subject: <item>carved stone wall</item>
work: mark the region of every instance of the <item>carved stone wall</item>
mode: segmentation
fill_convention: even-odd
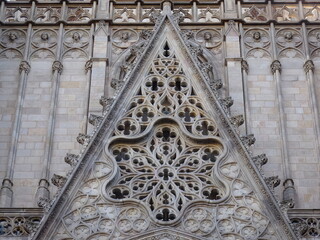
[[[319,208],[320,162],[320,82],[320,29],[317,25],[320,21],[320,7],[318,1],[221,1],[198,1],[191,4],[179,1],[166,5],[154,0],[147,0],[143,2],[129,2],[101,0],[87,1],[11,1],[1,1],[0,8],[0,179],[1,183],[0,208],[33,208],[54,198],[57,188],[51,182],[52,174],[67,175],[70,170],[65,161],[73,166],[89,144],[92,135],[120,91],[135,62],[152,36],[162,14],[170,11],[198,65],[213,89],[218,91],[222,99],[234,98],[234,105],[226,100],[227,111],[241,135],[254,133],[256,141],[249,149],[254,156],[264,152],[268,157],[268,164],[264,166],[263,173],[265,177],[278,175],[282,185],[274,190],[279,201],[292,199],[299,209]],[[147,94],[153,88],[166,88],[167,97],[155,94],[152,99],[137,97],[133,107],[115,130],[115,137],[141,133],[151,117],[161,118],[163,112],[169,112],[172,116],[184,119],[190,133],[197,134],[205,133],[214,137],[217,133],[214,123],[208,120],[201,107],[201,98],[192,96],[191,89],[186,90],[185,95],[174,94],[173,85],[178,84],[182,89],[190,81],[183,78],[176,80],[173,76],[182,74],[172,55],[169,66],[159,60],[150,74],[155,75],[140,91]],[[172,132],[170,127],[159,125],[159,134],[165,135]],[[303,233],[303,238],[320,237],[310,230]],[[310,228],[320,230],[309,223],[309,217],[299,216]],[[189,97],[191,106],[183,106],[178,102]],[[172,84],[167,86],[162,80],[167,77],[172,77]],[[161,173],[169,179],[171,165]],[[146,147],[159,138],[145,140]],[[179,213],[178,204],[172,210],[177,217]],[[200,160],[204,153],[200,152],[194,153]],[[160,173],[149,181],[161,179]],[[144,106],[149,101],[154,101],[153,106]],[[119,156],[125,155],[119,146]],[[119,192],[123,195],[124,188],[118,187]],[[138,184],[128,180],[127,185]],[[185,197],[184,190],[177,195]],[[164,77],[162,71],[167,71],[168,76]],[[0,219],[0,227],[6,222]],[[129,191],[130,199],[135,194]],[[203,232],[199,226],[197,233]],[[292,179],[295,186],[289,185]],[[201,119],[193,116],[203,115]],[[187,144],[188,140],[179,139]],[[163,154],[164,149],[157,149]]]

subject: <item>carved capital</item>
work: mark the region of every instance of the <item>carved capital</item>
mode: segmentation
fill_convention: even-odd
[[[244,118],[243,115],[236,115],[238,116],[231,117],[230,120],[232,124],[236,127],[237,127],[241,126],[244,122]]]
[[[278,187],[280,183],[281,182],[278,176],[270,176],[272,177],[267,177],[264,179],[267,185],[270,189],[271,190],[273,191],[275,187],[276,189],[277,185]]]
[[[90,140],[90,136],[82,133],[79,133],[79,134],[76,139],[77,139],[77,142],[82,145],[84,145],[88,144],[89,140]]]
[[[94,114],[90,114],[89,119],[89,123],[93,125],[93,126],[97,126],[100,125],[101,121],[102,123],[103,118],[104,117],[100,116]]]
[[[268,158],[267,158],[266,154],[261,154],[259,155],[252,158],[252,159],[254,163],[257,167],[260,172],[262,170],[262,166],[266,164],[268,162]]]
[[[51,179],[52,184],[59,188],[62,188],[66,182],[67,180],[67,178],[60,175],[54,174],[52,178]]]
[[[276,60],[272,62],[270,66],[271,70],[271,71],[273,74],[277,72],[276,71],[282,72],[281,71],[281,65],[280,61]]]
[[[246,136],[242,136],[241,139],[242,142],[245,146],[247,148],[254,144],[256,140],[256,139],[253,134],[249,134]]]
[[[249,66],[246,60],[242,60],[241,62],[241,66],[242,70],[244,70],[247,74],[249,70]]]
[[[85,69],[86,73],[92,69],[92,64],[93,64],[92,60],[88,60],[85,65]]]
[[[23,70],[27,75],[29,73],[31,68],[30,64],[26,61],[22,61],[20,64],[19,68],[20,74]]]
[[[311,71],[313,72],[315,67],[313,61],[311,60],[307,60],[304,65],[303,68],[304,66],[304,70],[307,74],[310,70]]]
[[[73,167],[77,164],[79,159],[79,155],[67,153],[64,159],[65,162]]]
[[[54,61],[52,66],[52,70],[55,71],[59,71],[57,72],[61,73],[63,69],[63,64],[59,61]]]

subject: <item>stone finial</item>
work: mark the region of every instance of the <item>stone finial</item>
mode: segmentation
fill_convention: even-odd
[[[271,71],[273,74],[277,72],[276,71],[282,72],[281,71],[281,65],[280,61],[276,60],[272,62],[270,66],[271,70]]]
[[[67,180],[67,178],[60,175],[54,174],[52,178],[51,179],[52,184],[58,187],[58,188],[62,188],[66,182]]]
[[[276,189],[277,185],[278,187],[281,181],[278,176],[270,176],[272,177],[267,177],[266,176],[265,181],[267,185],[270,189],[271,190],[273,191],[275,187]]]
[[[91,59],[87,61],[85,65],[85,69],[86,73],[92,69],[92,67],[93,63]]]
[[[79,159],[79,155],[67,153],[64,159],[66,163],[72,166],[73,167],[77,164]]]
[[[243,115],[236,115],[238,116],[231,117],[230,120],[233,126],[234,125],[235,127],[239,127],[244,123],[244,119]]]
[[[97,126],[100,125],[101,121],[102,123],[103,118],[104,117],[100,116],[94,114],[90,114],[89,119],[89,123],[93,125],[93,126]]]
[[[52,70],[55,71],[59,71],[57,72],[61,73],[63,69],[63,64],[59,61],[54,61],[52,66]]]
[[[266,154],[262,154],[258,155],[252,158],[253,161],[257,167],[260,172],[262,170],[262,166],[266,164],[268,162],[268,158],[267,158]]]
[[[84,145],[88,143],[90,139],[90,136],[82,133],[78,133],[80,134],[77,136],[77,142],[80,144]]]
[[[253,134],[249,134],[246,136],[242,136],[241,139],[242,142],[247,148],[254,144],[256,140]]]
[[[307,74],[310,70],[311,71],[313,72],[315,67],[313,61],[311,60],[307,60],[304,65],[303,68],[304,66],[304,70]]]
[[[227,109],[231,107],[232,106],[234,102],[232,98],[232,97],[229,96],[223,99],[220,99],[220,103],[222,104],[223,108]]]
[[[20,74],[23,70],[27,75],[29,73],[31,68],[30,64],[26,61],[22,61],[20,64],[19,68]]]
[[[241,66],[242,70],[244,70],[247,74],[249,70],[249,66],[247,61],[246,60],[242,60],[241,62]]]

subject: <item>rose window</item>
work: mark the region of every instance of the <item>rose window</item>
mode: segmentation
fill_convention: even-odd
[[[108,151],[112,157],[118,164],[120,171],[119,177],[115,179],[113,186],[107,188],[107,196],[114,200],[126,200],[133,199],[138,201],[148,207],[153,214],[155,221],[165,224],[177,220],[183,210],[192,202],[202,200],[206,202],[217,203],[221,201],[226,195],[226,191],[223,184],[218,180],[215,171],[219,160],[224,154],[224,147],[217,138],[197,139],[193,139],[188,136],[181,130],[177,124],[174,123],[170,124],[161,124],[157,126],[143,138],[135,139],[128,139],[116,140],[109,145]]]

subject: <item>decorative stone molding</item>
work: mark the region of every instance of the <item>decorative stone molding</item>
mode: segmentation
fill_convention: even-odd
[[[32,213],[28,213],[28,215],[21,213],[17,213],[15,217],[12,212],[10,213],[6,213],[7,215],[2,216],[2,214],[0,211],[0,236],[1,240],[3,238],[7,239],[6,237],[10,238],[15,237],[25,237],[29,236],[36,231],[40,223],[41,217],[39,214],[35,216],[32,216]]]
[[[306,74],[307,73],[310,71],[311,71],[313,72],[315,68],[314,64],[312,60],[307,60],[304,65],[303,67]]]
[[[288,209],[288,215],[290,219],[292,226],[293,229],[297,236],[298,237],[302,239],[311,239],[309,240],[318,239],[320,236],[320,213],[318,209]]]
[[[54,174],[51,180],[52,184],[59,188],[62,188],[66,182],[67,180],[67,178],[56,174]]]
[[[23,72],[25,72],[27,74],[29,73],[31,68],[30,64],[26,61],[22,61],[20,64],[19,69],[20,73]]]
[[[77,165],[75,164],[77,164],[79,159],[79,155],[67,153],[64,159],[66,163],[73,167]]]
[[[281,65],[280,61],[276,60],[275,61],[274,60],[270,66],[271,70],[271,71],[274,75],[275,74],[277,70],[278,71],[281,72]]]
[[[54,71],[58,71],[58,73],[61,73],[63,69],[63,64],[59,61],[54,61],[52,66],[52,70]]]
[[[266,164],[268,162],[268,158],[267,158],[266,154],[261,154],[259,155],[252,158],[252,159],[255,164],[260,172],[262,171],[262,166]]]

